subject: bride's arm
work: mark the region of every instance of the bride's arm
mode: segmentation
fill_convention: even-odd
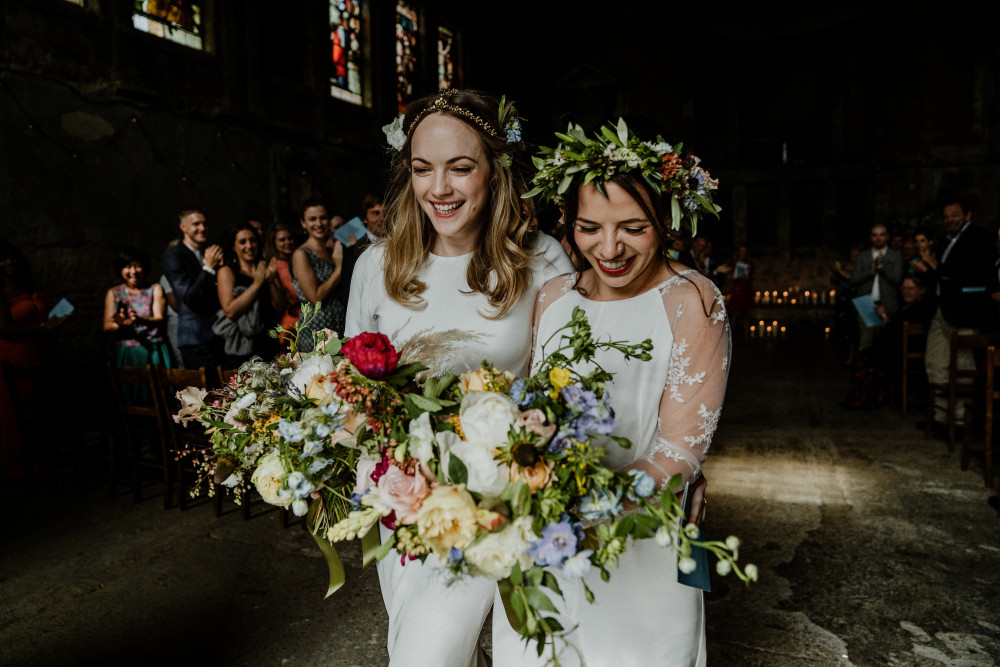
[[[686,482],[697,482],[720,416],[728,377],[730,346],[730,331],[722,300],[717,289],[706,281],[699,281],[697,286],[687,282],[672,285],[664,295],[664,303],[671,321],[673,338],[666,384],[660,400],[657,432],[644,460],[639,460],[630,467],[644,470],[653,477],[660,489],[672,475],[680,473]]]

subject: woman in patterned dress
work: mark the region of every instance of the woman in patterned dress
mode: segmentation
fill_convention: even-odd
[[[144,366],[148,364],[155,366],[171,367],[171,358],[164,334],[166,301],[162,286],[158,283],[148,284],[149,261],[147,255],[138,249],[126,248],[114,259],[115,272],[124,282],[106,291],[103,330],[115,334],[115,365],[120,366]]]
[[[293,282],[301,303],[322,304],[318,312],[305,321],[300,316],[299,327],[299,348],[307,352],[312,350],[314,342],[312,332],[327,328],[342,334],[344,330],[346,307],[337,297],[337,287],[341,280],[343,265],[343,245],[332,237],[332,228],[327,208],[319,199],[311,198],[303,202],[300,222],[308,235],[307,239],[292,255]]]

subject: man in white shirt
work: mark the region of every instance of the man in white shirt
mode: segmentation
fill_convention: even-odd
[[[903,260],[899,252],[889,247],[889,233],[884,225],[878,224],[872,227],[870,235],[871,249],[860,252],[849,282],[854,289],[857,297],[870,294],[876,305],[881,304],[890,317],[900,309],[899,287],[903,276]],[[878,327],[868,327],[859,315],[859,337],[858,350],[862,351],[870,347]]]

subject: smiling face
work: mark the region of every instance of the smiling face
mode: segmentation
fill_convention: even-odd
[[[184,216],[180,221],[179,225],[184,237],[183,241],[187,244],[196,248],[200,248],[203,244],[207,242],[207,225],[205,216],[201,212],[195,211]]]
[[[943,207],[943,221],[945,228],[949,234],[956,234],[971,218],[971,212],[964,211],[960,203],[952,203]]]
[[[286,259],[290,257],[295,247],[295,242],[294,237],[289,230],[279,229],[275,234],[274,243],[275,249],[281,258]]]
[[[445,114],[435,113],[426,117],[415,129],[411,143],[411,182],[414,194],[437,234],[431,249],[436,255],[456,256],[472,251],[488,210],[490,169],[482,142],[477,133],[463,122]]]
[[[258,239],[257,235],[254,231],[245,229],[238,232],[233,244],[233,250],[237,258],[242,262],[251,264],[256,262],[258,258]]]
[[[324,206],[312,206],[306,209],[302,219],[301,224],[311,238],[315,238],[324,242],[332,232],[328,212]]]
[[[364,223],[369,232],[379,237],[384,236],[383,221],[383,203],[378,203],[365,210]]]
[[[124,281],[127,287],[135,289],[139,288],[142,284],[144,271],[141,263],[135,260],[122,268],[120,274]]]
[[[923,253],[930,248],[930,242],[927,236],[922,233],[918,233],[915,237],[916,248],[918,253]]]
[[[665,261],[660,251],[660,239],[642,207],[620,185],[611,182],[604,184],[609,197],[604,197],[592,183],[579,189],[577,218],[574,222],[574,236],[577,247],[593,268],[596,279],[595,298],[602,300],[624,299],[642,293],[656,284]]]

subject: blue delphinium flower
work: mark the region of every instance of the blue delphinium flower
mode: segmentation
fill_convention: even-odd
[[[298,471],[294,471],[287,476],[287,487],[299,498],[305,498],[316,488],[304,474]]]
[[[313,426],[313,432],[316,437],[320,438],[324,438],[328,436],[331,431],[330,427],[326,424],[322,423],[318,423]]]
[[[277,428],[278,433],[282,438],[291,442],[299,442],[306,436],[305,431],[302,426],[301,422],[289,422],[283,419],[279,421]]]
[[[612,493],[605,489],[595,489],[585,496],[581,498],[579,509],[582,517],[586,520],[597,520],[609,517],[622,511],[621,498],[619,493]]]
[[[448,557],[448,561],[450,565],[454,565],[459,563],[464,559],[464,555],[463,551],[453,546],[449,551]]]
[[[655,480],[649,474],[642,470],[634,469],[628,471],[633,478],[632,486],[628,495],[631,500],[635,500],[638,497],[647,498],[655,491]]]
[[[541,566],[558,566],[566,559],[576,554],[578,545],[582,540],[582,530],[579,525],[571,523],[569,517],[564,515],[560,521],[550,523],[543,528],[541,539],[534,542],[527,552],[534,559],[535,563]]]
[[[510,389],[510,394],[512,398],[519,407],[524,407],[532,404],[536,397],[536,393],[526,391],[526,382],[519,377],[512,385]]]
[[[333,462],[324,458],[315,458],[308,468],[308,473],[311,475],[315,475],[319,472],[324,468],[330,465]]]
[[[300,454],[300,458],[310,457],[320,453],[323,448],[323,442],[319,440],[311,440],[304,442],[302,454]]]
[[[521,126],[519,120],[515,119],[505,126],[506,132],[506,139],[507,143],[516,143],[521,141]]]

